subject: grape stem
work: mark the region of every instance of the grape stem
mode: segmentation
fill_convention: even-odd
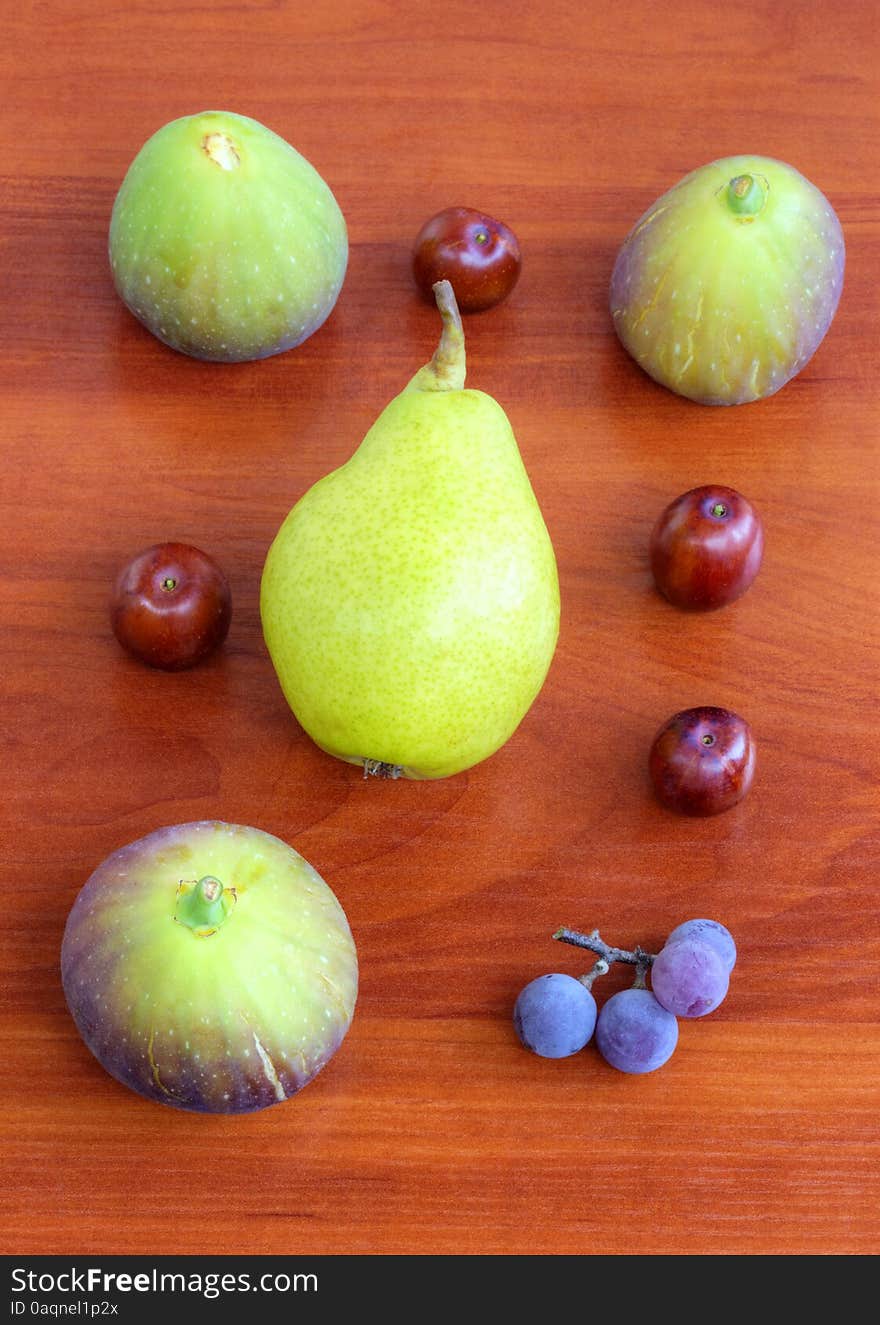
[[[603,957],[599,957],[590,972],[576,978],[589,991],[596,978],[602,975],[607,974],[610,968],[607,960]]]
[[[648,953],[638,946],[632,951],[611,946],[601,939],[598,930],[594,930],[588,935],[566,927],[561,927],[551,936],[557,940],[597,953],[600,959],[590,974],[592,978],[605,972],[617,960],[637,967],[637,977],[642,974],[653,964],[656,955]],[[604,971],[598,969],[603,960],[607,964]]]

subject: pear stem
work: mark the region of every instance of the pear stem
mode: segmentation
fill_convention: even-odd
[[[416,389],[428,391],[461,390],[464,386],[466,371],[465,343],[461,316],[451,283],[447,280],[440,280],[432,286],[442,321],[442,331],[438,346],[431,361],[416,373],[411,384]]]

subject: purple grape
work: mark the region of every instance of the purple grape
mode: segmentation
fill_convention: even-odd
[[[593,995],[580,981],[566,974],[553,973],[536,978],[523,989],[516,1000],[513,1016],[516,1032],[523,1045],[538,1055],[547,1058],[560,1058],[570,1056],[585,1046],[592,1036],[597,1016],[596,1004]]]
[[[665,1009],[677,1016],[688,1018],[701,1017],[715,1010],[726,996],[729,984],[729,974],[718,951],[700,939],[684,937],[667,944],[656,957],[651,970],[651,986],[657,1000]]]
[[[605,1002],[599,1013],[596,1028],[596,1044],[601,1054],[610,1065],[625,1073],[640,1074],[653,1071],[668,1061],[678,1042],[678,1024],[676,1018],[660,1004],[651,991],[634,987],[617,992]]]
[[[736,944],[730,932],[719,922],[707,919],[693,919],[685,922],[672,931],[666,941],[668,945],[682,938],[697,938],[717,951],[728,971],[732,970],[736,962],[737,956]]]

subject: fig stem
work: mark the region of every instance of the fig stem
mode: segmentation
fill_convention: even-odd
[[[420,370],[412,380],[411,387],[425,391],[440,391],[461,390],[464,386],[466,371],[465,343],[461,317],[452,285],[448,280],[440,280],[432,286],[442,321],[442,329],[439,343],[431,361]]]
[[[192,885],[182,881],[179,886],[175,920],[202,936],[215,932],[226,919],[234,902],[234,893],[230,900],[221,881],[214,876],[206,875]]]
[[[232,140],[227,134],[219,132],[204,135],[201,145],[202,149],[212,162],[225,171],[231,171],[237,169],[240,164],[240,157],[235,145]]]
[[[633,951],[618,948],[606,943],[600,938],[598,930],[594,930],[588,935],[562,926],[552,935],[554,939],[587,949],[597,954],[607,962],[609,966],[616,961],[624,962],[639,967],[649,967],[655,959],[656,955],[647,953],[637,946]],[[595,975],[605,973],[594,969]]]
[[[731,179],[727,187],[726,196],[729,208],[736,215],[746,218],[754,217],[762,208],[766,199],[766,189],[758,178],[749,174],[742,174]]]

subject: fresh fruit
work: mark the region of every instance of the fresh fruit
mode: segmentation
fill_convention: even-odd
[[[764,544],[763,527],[757,512],[745,498],[729,487],[710,485],[692,489],[669,504],[659,517],[650,539],[651,569],[657,588],[674,606],[698,610],[714,609],[735,601],[748,589],[760,569]]]
[[[595,999],[587,987],[580,981],[566,974],[554,973],[538,977],[525,986],[516,1000],[513,1016],[516,1032],[523,1045],[541,1057],[558,1058],[570,1056],[584,1047],[592,1037],[597,1015]]]
[[[669,1060],[678,1043],[678,1024],[675,1016],[663,1008],[651,991],[636,986],[620,991],[609,998],[600,1009],[596,1024],[595,1041],[601,1055],[610,1065],[625,1073],[642,1074],[654,1071]]]
[[[738,715],[721,707],[705,706],[681,711],[669,719],[656,735],[649,754],[649,771],[656,795],[665,807],[687,815],[706,816],[722,812],[732,807],[746,795],[753,781],[756,750],[749,725]]]
[[[611,279],[610,306],[616,333],[632,357],[655,380],[679,394],[704,404],[729,405],[762,399],[780,389],[806,365],[827,332],[839,302],[844,278],[845,244],[839,220],[825,196],[792,166],[766,157],[742,155],[716,160],[688,174],[652,205],[635,224],[619,251]]]
[[[169,542],[149,547],[138,554],[121,569],[113,586],[110,609],[112,627],[118,641],[131,654],[154,667],[166,670],[181,670],[193,666],[218,647],[226,639],[231,619],[231,594],[226,574],[209,555],[194,546],[175,542]]]
[[[669,941],[656,957],[651,968],[651,988],[659,1003],[668,1011],[679,1017],[694,1018],[703,1016],[715,1010],[727,995],[729,983],[729,971],[718,951],[707,943],[692,935]]]
[[[736,964],[737,952],[735,941],[727,928],[718,922],[708,919],[692,919],[681,924],[672,931],[666,941],[667,946],[683,938],[696,938],[716,951],[721,958],[726,970],[730,972]]]
[[[237,1114],[260,1109],[291,1097],[311,1080],[336,1052],[351,1024],[357,991],[357,957],[347,918],[333,893],[312,867],[286,843],[259,829],[218,822],[197,822],[163,828],[110,854],[83,886],[68,917],[61,950],[62,981],[69,1008],[85,1043],[111,1075],[147,1098],[182,1109]]]
[[[486,310],[507,298],[518,281],[521,270],[521,251],[517,238],[507,225],[479,211],[464,207],[450,207],[430,218],[419,231],[413,248],[413,273],[417,285],[425,297],[433,302],[435,283],[445,279],[450,280],[460,312],[469,313]]]
[[[262,358],[297,346],[321,326],[335,305],[347,269],[348,245],[345,221],[331,190],[311,164],[279,136],[253,119],[226,111],[210,111],[173,120],[155,133],[141,149],[126,174],[112,209],[109,242],[110,262],[117,291],[131,311],[157,338],[178,351],[202,359],[230,362]]]
[[[588,934],[562,926],[552,938],[597,954],[592,971],[575,979],[559,974],[541,977],[523,988],[514,1009],[514,1024],[522,1044],[545,1057],[562,1057],[577,1052],[593,1035],[596,1047],[609,1064],[626,1073],[641,1074],[654,1071],[668,1061],[678,1042],[677,1016],[696,1018],[716,1009],[728,991],[729,973],[736,961],[736,947],[730,932],[716,921],[696,919],[677,926],[657,956],[637,945],[632,951],[605,943],[597,929]],[[596,1016],[592,993],[588,1006],[574,987],[590,992],[597,978],[606,974],[616,961],[635,966],[634,986],[610,997]],[[652,990],[646,988],[647,970],[651,971]]]
[[[464,338],[451,285],[441,281],[436,290],[444,328],[435,357],[384,410],[351,460],[310,488],[290,512],[269,549],[262,578],[261,609],[265,641],[287,700],[304,729],[323,750],[380,775],[431,779],[454,774],[489,756],[508,740],[540,690],[554,652],[559,624],[559,591],[554,551],[506,415],[491,396],[465,388]]]

